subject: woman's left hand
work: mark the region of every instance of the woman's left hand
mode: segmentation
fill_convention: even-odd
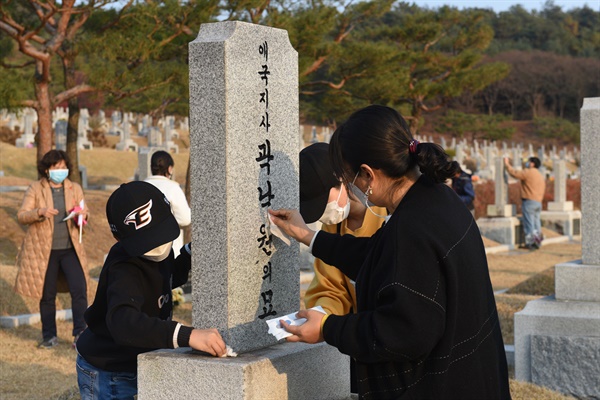
[[[324,341],[321,330],[321,324],[322,320],[326,315],[318,311],[312,310],[302,310],[297,313],[297,318],[306,318],[307,320],[305,323],[299,326],[292,326],[281,320],[280,323],[285,330],[293,334],[293,335],[285,339],[291,342],[304,342],[313,344]]]

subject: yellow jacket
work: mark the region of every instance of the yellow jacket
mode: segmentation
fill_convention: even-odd
[[[315,257],[314,268],[314,277],[307,290],[305,296],[305,302],[306,308],[310,308],[321,305],[328,314],[340,315],[344,315],[356,310],[356,296],[354,282],[347,277],[338,269],[323,262],[323,261]],[[350,234],[357,237],[370,237],[380,228],[385,220],[376,216],[368,210],[366,210],[362,226],[354,231],[350,230],[347,226],[347,219],[341,223],[340,234]],[[322,230],[331,233],[338,233],[337,225],[323,225]],[[372,207],[374,212],[381,215],[388,214],[384,208],[376,207]]]
[[[41,299],[43,287],[52,245],[54,222],[53,218],[46,218],[38,216],[38,208],[53,207],[53,200],[50,186],[47,179],[43,178],[33,183],[26,191],[22,205],[17,215],[19,223],[29,226],[16,260],[18,271],[14,290],[21,295]],[[83,245],[79,243],[79,229],[72,218],[67,223],[68,229],[74,249],[78,257],[84,272],[87,286],[89,291],[89,280],[86,255]],[[83,191],[80,185],[65,178],[64,184],[65,207],[67,211],[78,205],[83,198]],[[59,292],[69,291],[65,277],[61,271],[57,285]],[[89,217],[87,205],[85,205],[84,214]]]

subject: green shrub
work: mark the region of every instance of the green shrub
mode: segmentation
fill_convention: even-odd
[[[534,126],[536,130],[536,134],[542,138],[557,139],[574,142],[579,144],[580,140],[579,132],[581,131],[578,123],[574,123],[561,118],[551,117],[547,117],[543,118],[534,118]]]

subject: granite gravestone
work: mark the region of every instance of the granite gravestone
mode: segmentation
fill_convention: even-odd
[[[555,265],[555,295],[528,302],[523,310],[515,314],[515,378],[548,387],[554,390],[580,398],[598,398],[600,391],[600,292],[600,207],[600,176],[598,172],[600,165],[600,142],[597,137],[600,126],[600,98],[585,98],[581,111],[581,196],[583,220],[582,225],[582,260]]]
[[[24,122],[23,134],[18,138],[16,140],[16,147],[20,148],[29,147],[33,147],[35,143],[35,136],[33,132],[33,122],[34,118],[33,113],[30,109],[25,109],[23,118]]]
[[[573,201],[567,201],[567,181],[568,173],[565,160],[553,159],[554,185],[554,201],[548,202],[547,210],[541,212],[541,218],[542,226],[557,232],[571,239],[580,238],[581,234],[581,211],[573,209]]]
[[[89,129],[90,131],[89,120],[89,113],[88,109],[82,108],[80,111],[78,122],[78,130],[77,145],[78,149],[92,150],[93,144],[89,140],[87,136]]]
[[[291,47],[286,31],[234,21],[202,25],[197,39],[190,44],[191,187],[193,258],[192,275],[193,325],[198,328],[217,327],[226,343],[239,353],[239,357],[222,359],[201,356],[184,349],[146,353],[138,358],[138,400],[200,397],[204,399],[349,399],[349,358],[327,344],[277,343],[268,330],[265,320],[299,311],[299,244],[292,239],[290,246],[270,234],[267,208],[297,208],[299,200],[298,175],[298,75],[297,52]]]
[[[122,132],[121,141],[116,144],[115,149],[121,151],[133,151],[138,152],[138,146],[136,142],[131,139],[131,130],[130,117],[130,113],[124,113],[123,115]]]
[[[194,220],[203,222],[193,224],[192,236],[195,247],[202,256],[193,258],[194,325],[201,327],[218,327],[226,341],[235,351],[242,352],[267,346],[277,342],[267,331],[265,320],[299,310],[299,291],[298,244],[293,240],[290,246],[270,235],[267,208],[298,208],[298,124],[297,67],[297,53],[291,46],[286,32],[242,23],[203,25],[197,39],[190,44],[190,53],[199,55],[190,59],[191,184],[193,194],[191,203]],[[228,64],[223,65],[223,50]]]
[[[66,151],[67,139],[67,131],[68,123],[65,119],[60,119],[55,122],[54,128],[55,126],[55,145],[57,150],[61,150]]]
[[[496,157],[494,161],[494,175],[495,199],[494,204],[487,205],[487,218],[478,218],[477,223],[482,235],[502,244],[509,246],[509,248],[513,248],[521,239],[517,237],[519,230],[519,220],[515,217],[516,211],[516,206],[512,204],[508,204],[508,186],[506,178],[503,157]]]

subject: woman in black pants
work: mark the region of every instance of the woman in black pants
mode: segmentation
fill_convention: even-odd
[[[17,216],[20,223],[28,226],[27,232],[17,258],[18,273],[14,291],[23,295],[40,299],[40,309],[43,339],[39,345],[40,348],[52,348],[58,344],[56,325],[56,291],[70,291],[72,303],[73,329],[73,345],[86,326],[83,315],[87,307],[87,298],[88,276],[85,250],[80,240],[80,230],[87,221],[88,215],[81,186],[67,178],[71,167],[66,152],[58,150],[51,150],[38,162],[38,172],[42,178],[30,185],[25,194],[24,200]]]

